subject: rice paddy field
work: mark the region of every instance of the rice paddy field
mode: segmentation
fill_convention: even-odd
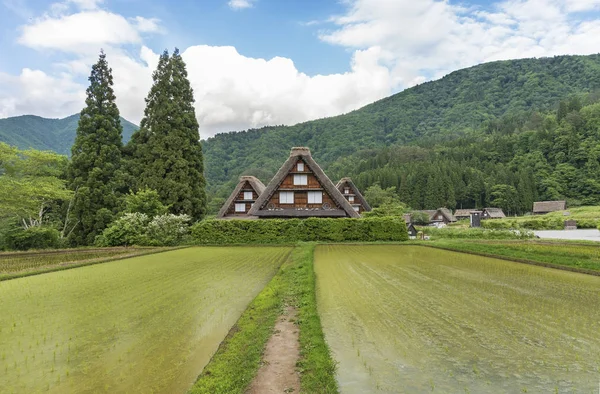
[[[8,279],[43,272],[68,268],[96,263],[114,259],[130,257],[158,252],[170,249],[168,248],[149,247],[143,248],[138,247],[134,248],[117,247],[115,248],[89,249],[74,249],[28,252],[14,252],[0,253],[0,280]]]
[[[597,393],[600,377],[600,277],[431,248],[393,245],[323,245],[316,248],[314,261],[317,280],[317,302],[326,338],[339,365],[337,377],[341,393],[389,392],[494,393]]]
[[[185,393],[189,388],[248,304],[270,280],[291,250],[285,247],[233,248],[202,247],[178,250],[0,282],[0,386],[2,393],[70,392],[85,393]]]

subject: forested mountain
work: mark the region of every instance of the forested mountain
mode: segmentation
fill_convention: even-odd
[[[50,119],[32,115],[27,115],[0,119],[0,141],[19,148],[24,149],[32,148],[40,150],[51,150],[58,153],[67,155],[71,155],[71,147],[74,141],[79,117],[79,113],[62,119]],[[124,142],[128,142],[134,132],[139,127],[121,117],[121,123],[123,127],[123,138]]]
[[[584,56],[561,56],[550,58],[502,61],[484,64],[454,72],[439,80],[425,83],[344,115],[307,122],[293,126],[266,127],[242,132],[224,133],[204,141],[204,147],[207,179],[212,195],[223,197],[239,175],[255,175],[267,182],[288,155],[290,146],[309,146],[318,162],[327,170],[339,168],[332,163],[360,151],[395,145],[420,145],[428,152],[453,146],[455,156],[465,141],[480,141],[495,148],[489,155],[505,155],[492,145],[495,138],[515,131],[532,112],[555,110],[561,100],[580,93],[591,93],[586,99],[592,102],[600,86],[600,55]],[[360,157],[377,156],[377,152],[369,151]],[[362,188],[369,182],[366,176],[362,180]],[[354,177],[358,170],[352,170]]]

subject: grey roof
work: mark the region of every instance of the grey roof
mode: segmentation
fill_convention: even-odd
[[[241,191],[247,181],[250,185],[259,196],[263,193],[266,187],[259,179],[253,176],[241,176],[238,183],[236,187],[222,207],[217,215],[217,218],[222,218],[226,217],[227,211]]]
[[[248,214],[254,216],[274,216],[273,212],[279,212],[279,217],[295,217],[318,216],[323,215],[316,210],[284,209],[272,211],[263,209],[269,200],[279,187],[285,178],[292,169],[298,159],[302,159],[308,166],[326,191],[337,205],[338,209],[332,209],[332,211],[341,210],[349,217],[354,218],[359,218],[360,216],[327,176],[320,167],[314,160],[311,155],[310,149],[306,147],[295,147],[291,149],[290,156],[281,167],[251,208]]]
[[[487,211],[489,217],[492,218],[505,218],[506,216],[501,208],[485,208],[483,209],[484,215]]]
[[[456,218],[463,217],[470,217],[470,213],[475,209],[457,209],[454,213],[454,215]]]
[[[456,222],[457,220],[449,209],[445,208],[440,208],[436,211],[435,215],[438,215],[436,214],[440,213],[450,222]]]
[[[533,213],[542,213],[560,211],[566,209],[566,201],[544,201],[540,202],[534,202],[533,209]]]
[[[343,187],[344,183],[347,183],[358,201],[363,207],[365,211],[371,211],[371,207],[366,200],[362,194],[353,182],[351,178],[347,177],[343,177],[337,184],[336,187],[343,195]]]

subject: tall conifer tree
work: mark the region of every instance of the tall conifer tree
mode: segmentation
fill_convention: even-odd
[[[98,62],[93,65],[89,79],[90,85],[86,91],[86,106],[81,112],[75,141],[72,147],[72,158],[68,171],[69,187],[76,192],[71,213],[77,222],[77,226],[70,236],[73,243],[79,245],[92,244],[95,238],[113,219],[118,210],[119,200],[123,188],[121,168],[122,134],[119,111],[115,102],[115,95],[112,88],[113,84],[112,70],[108,66],[105,53],[101,51]]]
[[[170,58],[167,50],[161,55],[157,68],[153,75],[153,85],[146,100],[146,107],[139,131],[134,134],[127,150],[130,156],[130,166],[135,185],[138,189],[149,188],[158,191],[162,202],[175,214],[187,214],[198,220],[204,216],[206,209],[205,181],[202,150],[199,139],[199,127],[195,114],[193,92],[188,79],[185,64],[177,48]]]

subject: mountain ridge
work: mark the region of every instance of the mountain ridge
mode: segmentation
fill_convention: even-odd
[[[74,114],[63,118],[46,118],[36,115],[22,115],[0,119],[0,141],[11,145],[16,146],[20,149],[26,149],[31,148],[41,150],[49,150],[70,156],[70,150],[75,138],[77,126],[80,114]],[[123,127],[123,142],[126,143],[130,139],[133,132],[139,128],[138,126],[121,117],[121,123]]]

